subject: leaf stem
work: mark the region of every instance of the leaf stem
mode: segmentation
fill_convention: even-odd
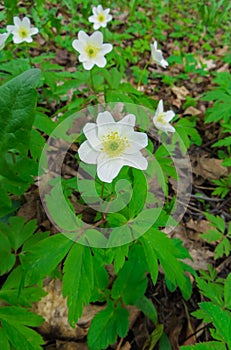
[[[137,89],[138,91],[141,84],[142,80],[142,79],[147,68],[150,62],[149,60],[144,67],[140,75],[140,77],[137,85]]]

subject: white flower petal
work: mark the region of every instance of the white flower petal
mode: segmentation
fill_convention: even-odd
[[[99,46],[97,47],[101,47],[103,43],[103,34],[99,31],[97,31],[93,33],[90,38],[90,42],[94,45]]]
[[[78,39],[85,44],[85,43],[89,41],[89,37],[85,32],[81,30],[82,31],[79,31],[78,35]]]
[[[21,22],[22,23],[19,17],[15,16],[14,18],[13,16],[14,25],[17,27],[21,26]]]
[[[84,53],[85,52],[84,47],[84,45],[82,41],[75,39],[72,43],[72,47],[77,51],[80,53]]]
[[[115,124],[114,118],[113,117],[110,112],[106,111],[104,112],[102,112],[98,114],[96,121],[97,125],[100,126],[106,124],[111,124],[111,123]]]
[[[100,180],[104,182],[111,183],[112,181],[119,173],[124,164],[123,161],[123,159],[119,158],[113,159],[107,158],[109,159],[105,159],[104,156],[100,155],[98,158],[97,167],[97,174]]]
[[[38,33],[39,32],[38,28],[34,27],[30,29],[30,35],[34,35]]]
[[[6,29],[7,31],[7,32],[11,33],[15,30],[15,26],[13,25],[7,25]]]
[[[98,129],[97,124],[93,123],[88,123],[84,126],[83,131],[83,132],[87,138],[89,143],[90,143],[92,147],[98,151],[99,151],[101,146],[101,142],[98,137]]]
[[[113,47],[111,44],[104,44],[103,43],[102,48],[101,50],[104,55],[112,51]]]
[[[30,19],[28,17],[24,17],[22,21],[22,25],[25,27],[29,29],[31,24]]]
[[[163,56],[161,51],[159,50],[155,50],[157,51],[152,52],[152,59],[153,59],[155,63],[160,64],[160,63],[163,59]]]
[[[89,59],[88,54],[87,56],[86,52],[82,53],[81,53],[78,58],[80,62],[88,62],[88,61],[92,63],[94,66],[94,63],[90,60]]]
[[[97,66],[101,68],[105,67],[105,66],[107,62],[104,56],[96,56],[96,57],[92,59],[92,60]]]
[[[154,125],[155,125],[157,129],[161,130],[166,133],[171,132],[175,132],[175,128],[168,123],[164,124],[159,122],[155,122],[154,120]]]
[[[22,36],[20,36],[16,33],[14,33],[13,38],[13,42],[16,44],[22,43],[24,40],[24,39],[20,37]]]
[[[88,17],[88,21],[92,23],[96,22],[95,21],[95,17],[96,16],[92,15]]]
[[[172,110],[168,110],[170,111],[165,112],[165,120],[168,122],[172,120],[174,118],[175,114]]]
[[[127,115],[118,122],[118,124],[122,124],[128,126],[132,126],[133,129],[135,125],[136,118],[134,114],[129,114]]]
[[[148,166],[148,162],[146,158],[142,155],[142,153],[138,151],[134,154],[124,155],[123,159],[124,165],[130,166],[141,170],[146,170]]]
[[[24,41],[28,43],[30,43],[34,40],[32,38],[28,36],[27,38],[24,38]]]
[[[96,17],[97,13],[97,7],[93,7],[92,10],[93,13]]]
[[[92,61],[86,61],[82,63],[84,64],[83,65],[84,69],[89,70],[91,70],[93,68],[94,64]]]
[[[86,141],[82,143],[79,148],[78,151],[79,156],[82,161],[88,164],[97,164],[97,159],[99,155],[99,153],[93,149],[88,141]]]
[[[162,113],[163,113],[164,109],[163,104],[163,100],[161,99],[158,104],[157,109],[155,115],[156,116],[157,116]]]
[[[162,59],[159,64],[164,68],[166,68],[168,66],[168,62],[166,60]]]
[[[93,26],[94,30],[98,30],[99,29],[101,25],[97,22],[96,23],[95,22]]]
[[[98,13],[100,13],[104,12],[102,5],[98,5],[97,10]]]
[[[146,134],[142,132],[133,132],[127,135],[127,139],[130,145],[130,147],[124,151],[126,152],[124,153],[132,154],[146,147],[148,143],[148,139],[147,134]]]

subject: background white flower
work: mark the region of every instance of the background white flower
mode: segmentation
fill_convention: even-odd
[[[2,33],[4,34],[0,34],[0,50],[2,50],[4,48],[5,44],[6,41],[9,35],[9,33]]]
[[[102,33],[98,31],[94,32],[90,37],[83,31],[78,32],[78,41],[76,38],[72,43],[73,48],[80,53],[79,57],[79,61],[83,63],[84,69],[88,70],[92,69],[95,64],[99,67],[104,67],[107,63],[104,55],[108,53],[112,50],[112,44],[103,44],[103,37]]]
[[[31,43],[33,40],[31,36],[37,34],[38,32],[38,28],[35,27],[31,28],[31,25],[30,20],[28,17],[24,17],[21,21],[19,17],[15,16],[13,20],[14,20],[14,25],[8,25],[7,27],[7,31],[12,34],[13,34],[13,41],[16,45],[17,44],[24,42]]]
[[[160,100],[154,117],[153,118],[153,122],[157,129],[164,131],[166,133],[171,132],[175,132],[175,128],[171,125],[170,126],[169,121],[171,121],[175,115],[175,113],[171,110],[164,112],[163,103],[163,102],[164,101]]]
[[[146,147],[148,143],[148,136],[144,133],[134,131],[135,121],[135,116],[131,114],[126,115],[125,117],[118,122],[115,122],[111,114],[107,111],[98,114],[96,123],[88,123],[84,126],[83,131],[87,139],[86,141],[82,143],[78,151],[80,159],[87,164],[97,164],[97,174],[101,181],[110,183],[118,174],[123,166],[127,165],[138,169],[145,170],[148,165],[147,159],[141,154],[140,150]]]
[[[89,22],[94,23],[93,28],[96,30],[100,28],[100,27],[104,27],[104,29],[107,25],[107,22],[111,21],[112,17],[109,13],[110,11],[110,9],[108,8],[104,10],[102,6],[100,5],[96,6],[98,7],[92,7],[93,15],[88,18]]]
[[[168,62],[163,58],[163,55],[161,50],[157,49],[157,41],[154,41],[154,44],[149,45],[151,46],[151,56],[153,60],[155,63],[160,65],[164,68],[166,68],[168,66]]]

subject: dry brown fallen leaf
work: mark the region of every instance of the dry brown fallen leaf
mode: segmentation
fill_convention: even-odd
[[[208,71],[216,67],[216,63],[215,65],[214,60],[210,59],[205,59],[205,58],[201,56],[197,56],[199,57],[196,57],[197,64],[196,67],[197,69],[202,68],[205,70],[209,70]],[[203,68],[203,65],[205,65],[207,66]]]
[[[222,160],[213,158],[208,158],[204,155],[197,159],[196,160],[197,165],[194,165],[192,169],[193,173],[204,178],[205,179],[209,180],[220,179],[220,178],[228,175],[228,168],[223,166],[222,165]]]
[[[191,106],[187,108],[186,109],[183,114],[184,115],[189,115],[196,116],[201,114],[202,112],[194,107],[192,106]]]
[[[65,338],[81,339],[85,337],[87,333],[90,322],[97,312],[101,311],[105,306],[90,305],[84,308],[82,316],[79,321],[81,326],[77,325],[75,329],[71,328],[68,319],[68,309],[66,303],[66,299],[62,295],[62,281],[55,279],[57,280],[46,279],[44,289],[48,294],[44,297],[38,302],[33,304],[33,311],[41,315],[46,321],[39,327],[40,332],[45,335],[49,335],[51,334],[54,336]]]
[[[60,341],[56,341],[56,349],[63,350],[89,350],[89,349],[86,343],[69,342]]]
[[[197,231],[190,229],[180,224],[173,229],[169,228],[168,230],[170,234],[168,235],[172,238],[178,238],[182,241],[184,246],[188,251],[193,260],[189,259],[185,259],[185,263],[191,266],[196,270],[202,269],[207,270],[207,266],[211,261],[211,259],[215,254],[207,248],[208,247],[203,246],[203,242],[199,235]],[[164,231],[168,234],[167,230]],[[202,228],[204,224],[203,222]]]
[[[185,100],[187,95],[189,95],[189,92],[185,86],[182,86],[180,87],[175,86],[171,88],[172,92],[176,95],[177,99],[181,100]]]
[[[211,229],[211,226],[207,220],[203,220],[195,221],[191,218],[186,224],[186,227],[193,230],[198,233],[203,233],[207,231],[209,229]]]

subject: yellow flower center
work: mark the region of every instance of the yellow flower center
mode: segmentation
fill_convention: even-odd
[[[105,20],[105,15],[103,14],[99,14],[97,19],[98,19],[99,22],[104,22]]]
[[[91,45],[88,45],[85,49],[85,51],[90,58],[95,58],[97,55],[99,51],[99,48],[95,46]]]
[[[168,123],[164,120],[165,114],[166,113],[160,113],[157,118],[156,121],[157,122],[161,123],[161,124],[165,125]]]
[[[118,133],[119,132],[111,132],[104,136],[103,139],[102,143],[103,145],[102,152],[107,154],[110,158],[121,156],[126,148],[130,147],[130,145],[126,137],[120,137]]]
[[[24,38],[28,37],[29,33],[28,29],[24,27],[20,27],[19,32],[18,33],[20,37],[24,39]]]

